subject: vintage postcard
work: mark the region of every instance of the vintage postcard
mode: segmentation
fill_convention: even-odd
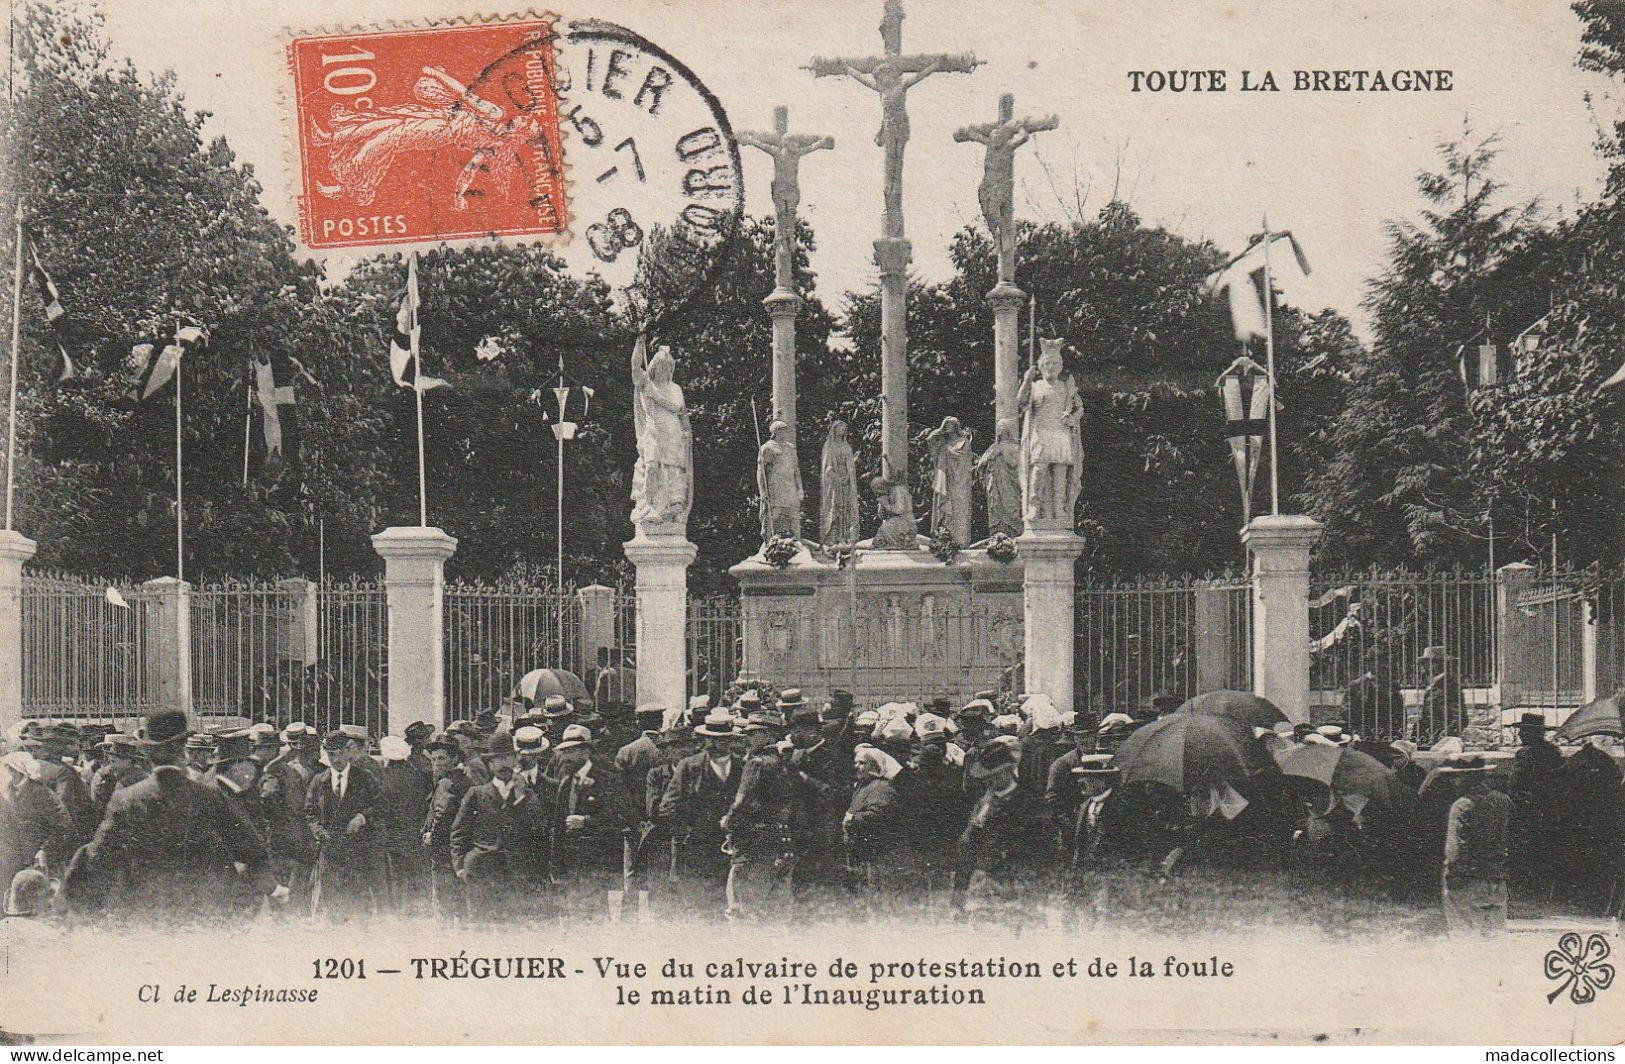
[[[0,156],[0,251],[9,267],[0,603],[0,1034],[6,1046],[854,1044],[1616,1045],[1625,1035],[1619,921],[1625,906],[1625,102],[1625,8],[1613,0],[1109,2],[1105,0],[566,0],[528,8],[444,0],[11,0]]]

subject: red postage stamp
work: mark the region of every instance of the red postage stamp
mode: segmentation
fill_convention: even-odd
[[[552,20],[531,20],[294,38],[287,47],[294,84],[300,187],[301,236],[310,248],[373,246],[496,236],[550,235],[566,232],[568,217],[559,125]]]

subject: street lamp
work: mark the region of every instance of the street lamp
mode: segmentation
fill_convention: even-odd
[[[1250,523],[1254,481],[1268,431],[1273,389],[1268,372],[1245,354],[1233,361],[1216,381],[1225,419],[1225,432],[1242,497],[1244,526]]]

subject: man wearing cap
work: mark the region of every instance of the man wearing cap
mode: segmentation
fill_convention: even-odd
[[[75,847],[88,841],[97,828],[100,811],[91,797],[90,790],[76,768],[79,746],[78,730],[71,724],[59,723],[42,727],[37,734],[34,755],[39,767],[36,778],[52,791],[69,815]]]
[[[75,854],[64,879],[64,891],[73,909],[119,916],[153,915],[165,918],[213,920],[241,912],[242,882],[238,869],[264,870],[269,859],[263,840],[219,789],[190,779],[181,763],[187,736],[187,715],[179,710],[157,710],[146,718],[139,740],[153,768],[152,775],[115,794],[93,839]]]
[[[97,823],[116,792],[145,778],[150,772],[136,737],[114,732],[100,743],[107,759],[93,776],[90,791],[97,813]]]
[[[477,919],[502,920],[534,913],[534,906],[545,902],[546,862],[541,847],[543,811],[540,794],[516,770],[520,749],[537,756],[547,749],[547,741],[540,728],[526,727],[487,752],[487,764],[493,774],[489,781],[466,791],[450,830],[450,855],[459,878],[464,882],[469,913]]]
[[[187,737],[184,748],[187,775],[195,781],[201,781],[208,772],[209,763],[213,753],[214,741],[212,736],[202,731],[192,733]]]
[[[1507,899],[1506,892],[1508,841],[1513,802],[1508,797],[1490,786],[1487,769],[1481,757],[1461,757],[1439,767],[1439,772],[1465,778],[1469,788],[1450,806],[1445,837],[1442,898],[1449,933],[1491,935],[1505,929]]]
[[[406,728],[404,736],[385,736],[379,741],[383,763],[379,778],[380,792],[381,835],[391,900],[396,911],[403,914],[419,914],[427,909],[430,896],[429,858],[420,842],[433,784],[432,769],[422,748],[428,741],[427,724],[416,722]]]
[[[450,843],[450,832],[464,796],[475,784],[464,767],[462,748],[454,736],[442,734],[431,739],[424,747],[434,775],[434,781],[421,830],[421,844],[429,859],[431,874],[431,893],[435,910],[442,918],[466,915],[466,903],[461,879],[457,875]]]
[[[1044,794],[1044,807],[1052,828],[1065,840],[1074,840],[1080,807],[1084,799],[1082,780],[1073,770],[1079,767],[1085,755],[1094,753],[1097,735],[1096,729],[1085,714],[1075,714],[1067,730],[1072,746],[1051,763],[1047,776]],[[1067,850],[1075,849],[1068,845]]]
[[[612,909],[623,899],[628,871],[626,840],[635,834],[637,820],[625,783],[609,758],[597,756],[592,730],[578,723],[566,727],[548,771],[557,780],[551,812],[551,864],[554,881],[562,881],[567,904],[578,913],[595,909],[602,892],[609,892]]]
[[[329,766],[312,780],[306,793],[305,819],[317,847],[311,903],[313,915],[342,920],[355,915],[368,915],[375,911],[385,886],[377,844],[381,818],[379,784],[372,774],[360,766],[354,739],[345,731],[336,729],[328,732],[321,743]]]
[[[314,842],[304,816],[304,801],[310,782],[321,769],[319,735],[303,722],[292,722],[283,729],[280,738],[286,749],[266,765],[260,779],[259,792],[266,811],[272,870],[278,880],[290,888],[289,912],[308,912],[308,901],[315,854]]]
[[[725,848],[732,854],[727,883],[727,914],[730,919],[764,918],[775,907],[787,911],[796,858],[790,833],[792,796],[791,781],[785,760],[777,746],[785,731],[784,718],[775,710],[759,709],[749,714],[743,726],[747,751],[737,796],[721,823],[728,833]]]
[[[702,750],[677,761],[660,802],[660,817],[668,824],[674,843],[674,871],[679,878],[695,880],[704,889],[719,889],[725,886],[730,861],[723,851],[725,833],[719,823],[731,807],[742,777],[744,760],[737,748],[741,741],[733,716],[721,708],[710,711],[693,733],[702,742]]]

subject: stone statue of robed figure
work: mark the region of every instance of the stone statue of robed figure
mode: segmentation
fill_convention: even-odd
[[[682,388],[673,381],[675,362],[668,347],[660,347],[651,360],[648,356],[646,336],[639,335],[631,359],[634,424],[638,455],[633,474],[631,519],[639,534],[683,534],[693,498],[692,427]]]

